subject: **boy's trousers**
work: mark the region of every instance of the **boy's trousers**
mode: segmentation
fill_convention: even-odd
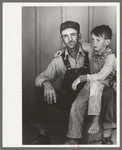
[[[106,81],[92,81],[94,82],[90,82],[90,92],[88,106],[88,115],[100,115],[101,109],[101,102],[103,91],[103,90],[106,85],[105,86]]]
[[[84,118],[85,112],[87,109],[89,97],[90,91],[90,86],[89,82],[87,82],[84,87],[80,92],[75,100],[72,105],[71,111],[70,111],[69,128],[67,135],[67,137],[72,138],[82,138],[82,134],[83,128]],[[101,104],[102,104],[100,116],[100,120],[103,122],[106,122],[110,124],[113,122],[116,122],[116,92],[110,87],[105,87],[104,91],[103,92]]]

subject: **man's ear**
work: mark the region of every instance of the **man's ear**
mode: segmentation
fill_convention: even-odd
[[[79,36],[79,40],[81,40],[82,36],[82,34],[80,33],[77,35]]]
[[[106,39],[106,46],[110,44],[110,39]]]
[[[62,42],[64,42],[62,36],[60,36],[61,43]]]

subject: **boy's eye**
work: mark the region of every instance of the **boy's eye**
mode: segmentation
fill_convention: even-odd
[[[100,41],[98,38],[97,41]]]

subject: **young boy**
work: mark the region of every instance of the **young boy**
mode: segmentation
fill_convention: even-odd
[[[90,91],[88,107],[88,115],[93,115],[93,121],[91,126],[88,131],[90,133],[97,133],[99,130],[99,121],[101,109],[101,99],[103,90],[105,86],[109,84],[115,73],[116,67],[116,60],[115,56],[112,51],[109,47],[110,42],[112,37],[112,31],[109,26],[103,25],[95,27],[91,32],[92,38],[92,45],[94,50],[91,56],[89,56],[90,62],[90,72],[91,74],[84,75],[80,75],[73,83],[72,86],[73,90],[75,90],[77,89],[77,85],[81,82],[88,81],[90,81]]]

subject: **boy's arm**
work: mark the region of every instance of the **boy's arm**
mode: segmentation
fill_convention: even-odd
[[[115,69],[116,71],[116,59],[114,54],[111,54],[107,56],[105,62],[105,63],[103,67],[98,73],[93,74],[89,75],[91,74],[84,75],[80,75],[79,78],[80,82],[88,81],[92,82],[93,81],[100,80],[98,81],[103,80],[105,80],[111,72]]]
[[[115,69],[116,69],[116,59],[114,54],[111,54],[107,56],[105,62],[104,66],[103,67],[100,71],[101,72],[95,73],[97,74],[93,74],[91,75],[87,74],[87,81],[103,80],[105,80],[111,72]]]

